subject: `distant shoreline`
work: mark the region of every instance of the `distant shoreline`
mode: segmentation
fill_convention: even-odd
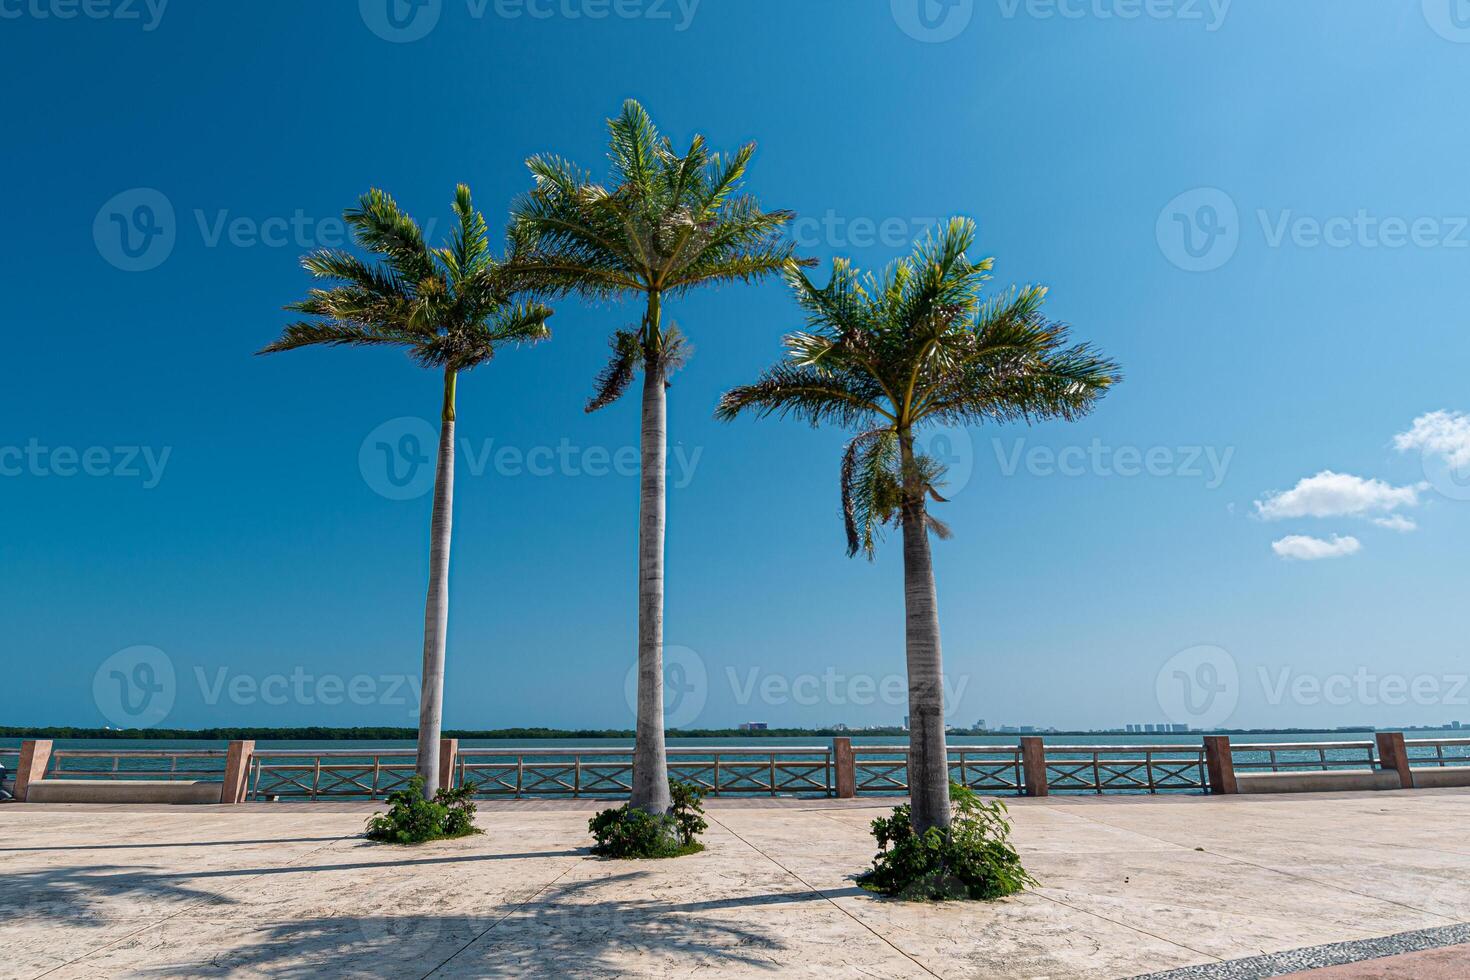
[[[321,727],[277,728],[228,727],[201,729],[114,729],[55,726],[51,727],[0,727],[0,738],[153,740],[368,741],[413,741],[418,733],[412,728],[380,727],[333,728]],[[1074,736],[1158,735],[1163,736],[1218,734],[1233,735],[1340,732],[1347,735],[1385,730],[1400,731],[1443,730],[1437,726],[1411,726],[1384,728],[1360,727],[1327,729],[1308,727],[1284,728],[1192,730],[1188,732],[1130,732],[1115,730],[1055,730],[1033,731],[952,730],[949,735],[964,737],[989,736],[1019,737],[1023,735]],[[776,728],[751,730],[727,729],[669,730],[670,738],[741,738],[746,739],[808,737],[907,737],[907,731],[900,728],[840,729],[826,728]],[[445,738],[527,740],[608,739],[633,739],[634,730],[570,730],[546,728],[509,728],[486,730],[445,730]]]

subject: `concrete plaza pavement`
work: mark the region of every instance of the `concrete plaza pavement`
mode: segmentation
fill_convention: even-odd
[[[481,804],[483,836],[404,849],[369,844],[358,838],[372,803],[255,804],[227,807],[0,805],[0,977],[242,977],[863,976],[887,978],[1119,978],[1470,922],[1470,789],[1289,796],[1055,797],[1010,801],[1017,844],[1041,888],[997,903],[913,904],[871,897],[849,880],[873,854],[867,824],[896,800],[711,799],[706,852],[670,862],[616,862],[587,856],[586,819],[603,804],[595,801],[507,801]],[[1450,948],[1421,956],[1448,975],[1470,975]]]

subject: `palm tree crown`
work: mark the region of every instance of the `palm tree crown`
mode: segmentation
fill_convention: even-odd
[[[544,293],[556,295],[572,292],[597,300],[643,294],[649,300],[641,327],[617,332],[613,339],[614,357],[588,410],[610,403],[627,387],[640,361],[665,373],[681,355],[677,329],[661,327],[661,298],[708,284],[758,279],[794,265],[794,245],[783,239],[782,228],[794,216],[788,211],[766,212],[740,189],[755,148],[753,142],[728,155],[711,152],[702,136],[695,136],[686,152],[678,154],[638,102],[628,100],[617,118],[609,120],[611,174],[605,185],[560,157],[541,155],[527,161],[536,185],[512,206],[512,264]]]
[[[949,531],[925,512],[925,497],[939,500],[943,466],[915,449],[913,431],[927,425],[958,425],[1052,418],[1072,419],[1084,415],[1120,376],[1116,365],[1085,344],[1067,345],[1068,329],[1041,315],[1046,289],[1032,285],[984,300],[981,294],[994,260],[969,261],[975,233],[974,221],[956,217],[879,275],[861,274],[844,259],[835,260],[830,284],[819,289],[798,269],[787,274],[810,327],[784,339],[789,360],[768,370],[755,383],[733,389],[722,398],[716,415],[726,421],[745,411],[796,417],[816,426],[826,421],[859,431],[844,453],[841,482],[849,553],[872,555],[884,526],[898,521],[904,508],[912,505],[932,531],[945,538]]]
[[[424,367],[443,368],[450,376],[490,361],[501,344],[540,341],[550,336],[546,322],[553,311],[538,302],[515,302],[518,281],[490,249],[485,218],[473,207],[470,188],[459,184],[453,207],[458,223],[447,247],[428,247],[419,227],[386,192],[371,190],[344,217],[360,246],[383,257],[382,264],[372,264],[344,250],[320,250],[303,257],[302,264],[316,279],[334,282],[331,287],[311,289],[307,298],[286,308],[318,319],[291,323],[280,338],[259,353],[273,353],[316,345],[398,346]]]

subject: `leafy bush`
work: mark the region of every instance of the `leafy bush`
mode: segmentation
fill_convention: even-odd
[[[406,788],[389,795],[390,808],[387,814],[376,814],[369,820],[366,835],[369,839],[385,843],[416,844],[436,840],[460,838],[484,832],[473,824],[477,807],[470,798],[474,790],[473,786],[463,786],[456,789],[440,788],[431,802],[423,797],[424,779],[416,774]]]
[[[951,783],[951,798],[954,810],[948,834],[935,827],[921,835],[914,832],[909,804],[898,806],[891,817],[874,819],[871,828],[880,848],[872,868],[858,877],[858,885],[876,893],[912,900],[997,899],[1037,884],[1021,865],[1019,855],[1009,842],[1010,826],[1005,805],[999,801],[984,803],[971,789]]]
[[[673,805],[669,814],[654,815],[626,805],[601,811],[589,820],[589,831],[597,841],[591,852],[600,856],[627,859],[669,858],[700,852],[705,848],[696,838],[709,826],[702,816],[702,793],[697,786],[670,780],[670,788]]]

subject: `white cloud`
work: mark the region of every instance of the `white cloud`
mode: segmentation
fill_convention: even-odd
[[[1268,492],[1263,500],[1255,501],[1258,516],[1266,520],[1306,517],[1362,516],[1377,512],[1390,512],[1402,507],[1412,507],[1418,504],[1419,486],[1394,487],[1383,481],[1336,473],[1329,470],[1301,480],[1293,489],[1282,492]]]
[[[1342,537],[1334,534],[1330,541],[1303,535],[1290,535],[1272,543],[1272,550],[1282,559],[1308,561],[1344,557],[1357,553],[1361,548],[1361,543],[1355,538],[1350,536]]]
[[[1372,521],[1376,526],[1405,533],[1416,531],[1418,527],[1417,523],[1412,519],[1399,514],[1394,514],[1387,517],[1376,518]]]
[[[1401,452],[1417,450],[1426,455],[1437,455],[1452,467],[1462,468],[1470,465],[1470,415],[1462,412],[1436,411],[1416,418],[1409,431],[1395,436],[1394,445]]]

